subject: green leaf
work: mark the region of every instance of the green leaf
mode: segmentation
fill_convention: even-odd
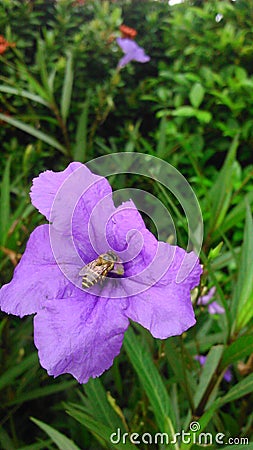
[[[249,355],[253,352],[253,336],[252,335],[248,336],[241,336],[227,348],[225,350],[222,359],[221,364],[221,368],[224,369],[229,366],[229,365],[234,363],[240,359],[242,359]]]
[[[51,90],[50,91],[49,81],[48,83],[49,78],[46,65],[45,54],[46,56],[45,42],[40,39],[38,41],[38,47],[36,55],[37,58],[40,71],[40,74],[43,85],[50,98],[53,99],[53,94]]]
[[[190,101],[193,107],[197,109],[198,109],[203,100],[205,92],[204,88],[203,87],[200,83],[195,83],[192,88],[189,95]]]
[[[92,433],[109,444],[111,449],[113,446],[113,442],[110,438],[114,439],[114,445],[117,444],[117,450],[133,450],[137,448],[129,442],[127,438],[124,442],[122,436],[120,429],[116,427],[112,429],[107,426],[102,422],[99,421],[92,418],[87,414],[81,411],[74,410],[73,408],[67,408],[67,413],[72,417],[82,424]],[[117,438],[120,437],[120,439]]]
[[[87,145],[88,117],[90,100],[90,96],[88,92],[87,95],[86,100],[84,103],[83,109],[78,121],[76,136],[76,142],[75,146],[73,150],[73,157],[74,161],[78,161],[83,162],[86,160]]]
[[[131,328],[129,328],[125,335],[124,342],[124,346],[131,362],[139,378],[143,388],[150,401],[157,423],[158,427],[161,432],[165,432],[170,435],[174,435],[174,428],[175,420],[172,405],[167,390],[157,369],[152,360],[150,353],[145,349],[144,349]]]
[[[227,211],[229,207],[232,193],[233,186],[231,174],[233,165],[235,160],[237,148],[239,143],[239,136],[237,135],[234,139],[232,143],[229,151],[223,166],[210,192],[211,210],[209,228],[210,232],[215,230],[219,230],[221,226]]]
[[[253,442],[248,442],[248,438],[242,437],[239,438],[240,442],[243,442],[242,440],[244,439],[244,445],[243,443],[238,445],[231,445],[223,447],[219,447],[219,450],[238,450],[253,450]],[[247,448],[246,446],[247,444]]]
[[[40,131],[33,127],[17,119],[12,118],[14,117],[9,117],[5,115],[0,113],[0,120],[2,120],[17,128],[46,143],[58,150],[65,155],[67,155],[67,151],[65,147],[61,145],[58,141],[53,138],[49,136],[45,133]]]
[[[202,433],[214,415],[216,410],[222,406],[230,402],[238,399],[245,395],[252,393],[253,389],[253,374],[251,374],[231,388],[229,392],[224,396],[217,399],[215,401],[208,409],[200,418],[198,422],[200,426],[199,431],[195,432],[190,432],[190,437],[189,438],[191,442],[188,444],[182,443],[180,450],[190,450],[194,444],[193,436],[194,434],[195,440],[199,434]]]
[[[6,430],[1,426],[0,427],[0,446],[1,450],[8,450],[16,448],[13,442],[9,436]]]
[[[49,450],[50,448],[50,444],[52,444],[52,440],[50,439],[51,440],[47,439],[49,440],[42,440],[44,441],[34,443],[30,445],[24,447],[20,447],[19,450]],[[8,450],[11,448],[9,447],[7,450]]]
[[[108,397],[100,379],[90,379],[88,383],[84,387],[85,394],[87,395],[87,398],[83,398],[83,402],[85,406],[84,412],[86,412],[100,422],[105,424],[113,429],[117,427],[122,428],[123,423],[119,416],[116,413],[108,401]]]
[[[21,97],[26,98],[34,102],[50,107],[50,104],[40,96],[35,94],[33,94],[28,91],[21,89],[11,87],[3,85],[0,85],[0,92],[8,93],[9,94],[16,95]]]
[[[32,390],[29,391],[24,393],[20,393],[14,400],[8,402],[8,405],[20,404],[21,403],[35,399],[55,394],[59,392],[65,391],[76,385],[76,381],[68,381],[66,382],[56,383],[52,385],[50,385]]]
[[[194,402],[197,408],[205,394],[208,389],[209,384],[212,378],[215,373],[221,359],[224,348],[224,345],[217,345],[212,347],[207,356],[206,362],[203,366],[203,368],[200,379],[194,398]]]
[[[195,117],[196,115],[196,111],[193,107],[189,106],[183,106],[179,107],[171,113],[173,116],[182,117]]]
[[[32,353],[32,354],[23,359],[20,363],[12,367],[4,372],[0,377],[0,390],[13,383],[14,380],[19,376],[25,372],[26,372],[38,365],[38,358],[36,353]]]
[[[221,241],[215,248],[211,248],[208,255],[208,260],[210,261],[217,258],[220,254],[222,246],[223,246],[223,242]]]
[[[196,114],[196,118],[201,122],[205,123],[209,123],[212,119],[212,114],[208,111],[201,110],[197,110],[195,116]]]
[[[25,78],[28,82],[30,86],[31,90],[36,91],[38,95],[49,103],[53,102],[52,101],[52,97],[48,90],[46,89],[32,76],[27,67],[19,62],[17,62],[17,66],[20,72],[22,77],[26,77]]]
[[[74,76],[73,69],[73,56],[70,50],[67,54],[65,73],[63,87],[61,101],[61,114],[64,122],[66,122],[66,120],[68,116],[70,107]]]
[[[235,327],[236,332],[245,326],[250,321],[253,316],[253,266],[252,262],[253,248],[253,222],[251,212],[249,206],[247,206],[246,219],[244,231],[244,236],[238,271],[238,279],[236,285],[235,292],[232,301],[232,314],[236,314]]]
[[[157,146],[156,153],[157,157],[161,158],[165,155],[167,150],[166,145],[166,136],[167,124],[168,122],[166,116],[163,116],[160,121],[159,129]]]
[[[250,206],[253,202],[253,191],[247,193],[244,197],[244,201],[239,203],[225,216],[223,221],[221,225],[222,227],[222,232],[224,233],[229,230],[234,228],[234,226],[241,222],[244,219],[246,210],[245,205],[247,202]],[[220,233],[218,229],[213,235],[213,239],[216,240],[220,235]]]
[[[60,450],[82,450],[78,447],[77,447],[75,443],[64,435],[45,423],[36,419],[31,417],[31,420],[48,435],[57,446]]]
[[[10,225],[10,174],[11,156],[6,163],[2,181],[1,185],[0,208],[0,244],[5,246],[5,243]]]
[[[250,393],[252,393],[253,389],[253,373],[246,377],[230,389],[228,393],[223,397],[219,399],[219,406],[223,405],[230,402],[242,397]]]

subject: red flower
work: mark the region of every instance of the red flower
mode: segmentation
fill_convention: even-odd
[[[119,27],[119,28],[122,34],[122,37],[125,38],[134,39],[137,34],[137,31],[134,29],[127,26],[123,24]]]
[[[73,7],[78,6],[83,6],[84,5],[86,0],[75,0],[72,4]]]
[[[3,35],[0,35],[0,54],[4,54],[7,48],[10,47],[14,48],[16,45],[15,43],[11,43],[7,41],[6,40]]]

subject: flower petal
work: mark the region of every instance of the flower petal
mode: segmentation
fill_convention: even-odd
[[[13,278],[10,283],[3,286],[0,291],[0,307],[2,311],[23,317],[25,315],[37,312],[42,306],[47,299],[54,298],[60,295],[63,296],[72,289],[68,280],[63,274],[56,263],[51,248],[49,237],[49,225],[41,225],[33,231],[27,243],[26,249],[18,265],[15,270]],[[65,259],[67,257],[65,252]]]
[[[117,42],[120,47],[125,54],[132,52],[132,53],[136,51],[139,47],[140,48],[136,42],[134,40],[126,38],[120,38],[120,37],[116,39]]]
[[[58,190],[62,184],[67,178],[73,172],[83,164],[76,162],[70,164],[64,171],[56,172],[49,170],[41,173],[38,177],[34,179],[30,194],[32,203],[39,211],[42,214],[49,220],[51,208],[55,197]]]
[[[122,68],[123,67],[129,62],[133,60],[143,63],[147,62],[151,59],[150,58],[147,54],[146,56],[144,49],[137,44],[136,42],[131,39],[125,38],[117,38],[116,40],[118,44],[121,48],[125,55],[118,63],[118,67]]]
[[[137,322],[149,330],[154,337],[162,339],[165,339],[171,336],[180,335],[189,328],[193,326],[196,322],[190,298],[190,293],[183,288],[178,286],[172,285],[166,288],[155,286],[135,297],[131,298],[129,307],[127,314],[129,318]]]
[[[159,249],[161,253],[160,261],[166,263],[166,255],[162,253],[162,250],[166,252],[166,245],[169,259],[170,259],[170,265],[164,276],[156,283],[138,295],[131,297],[129,303],[128,309],[126,313],[129,318],[139,323],[150,331],[153,336],[157,338],[164,339],[170,336],[179,335],[195,324],[195,318],[190,296],[190,290],[199,283],[199,279],[201,274],[201,268],[198,262],[185,279],[181,283],[177,282],[177,275],[186,252],[176,246],[174,256],[171,260],[170,254],[174,248],[168,244],[160,244]]]
[[[214,296],[216,292],[216,288],[217,287],[213,286],[206,295],[201,296],[198,300],[197,304],[200,305],[205,305],[209,303],[209,302]]]
[[[122,68],[126,66],[127,64],[133,60],[132,54],[130,53],[127,54],[120,59],[118,63],[118,68]]]
[[[37,314],[34,320],[34,338],[35,344],[39,351],[40,364],[47,370],[49,375],[57,376],[64,373],[70,373],[81,383],[87,382],[89,378],[99,376],[112,365],[114,359],[120,351],[123,339],[124,333],[128,326],[128,319],[123,315],[124,302],[119,300],[100,299],[87,295],[85,300],[80,302],[78,298],[64,299],[57,299],[57,301],[48,301],[44,309]]]
[[[225,309],[215,301],[213,302],[212,303],[208,305],[208,310],[209,314],[223,314],[225,313]]]

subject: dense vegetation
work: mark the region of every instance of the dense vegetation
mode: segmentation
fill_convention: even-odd
[[[242,445],[241,437],[253,442],[253,363],[253,239],[252,207],[253,85],[253,31],[252,24],[253,0],[188,1],[171,7],[166,1],[106,0],[82,1],[2,0],[0,7],[0,127],[1,157],[0,226],[1,284],[9,283],[32,230],[44,219],[31,205],[29,195],[32,179],[45,169],[62,170],[72,161],[87,162],[102,155],[120,152],[137,152],[158,157],[174,166],[190,183],[199,201],[204,223],[204,238],[200,258],[204,268],[200,289],[192,295],[198,324],[182,336],[170,338],[165,341],[156,340],[143,328],[134,324],[126,334],[123,349],[111,368],[101,377],[81,386],[68,374],[53,380],[40,366],[32,337],[33,324],[31,317],[21,319],[1,313],[0,389],[1,393],[0,448],[5,450],[20,449],[52,449],[147,448],[198,449],[197,432],[192,431],[192,441],[166,445],[144,442],[136,446],[129,441],[113,446],[109,436],[119,428],[124,432],[148,433],[189,431],[190,422],[198,420],[201,432],[224,433],[223,446],[213,442],[210,448],[226,448],[229,436],[238,438],[230,448],[253,448],[253,444]],[[110,177],[114,191],[127,186],[152,192],[170,210],[176,228],[178,245],[187,249],[187,219],[178,200],[155,180],[137,175]],[[147,63],[131,62],[119,71],[117,65],[122,53],[115,40],[120,35],[119,26],[123,23],[137,30],[136,41],[152,59]],[[223,314],[210,314],[209,307],[197,305],[198,297],[207,293],[213,285],[217,288],[214,298],[224,309]],[[208,356],[202,367],[195,358],[200,355]],[[228,382],[223,376],[229,368],[232,375]],[[152,221],[145,217],[146,224],[155,232]]]

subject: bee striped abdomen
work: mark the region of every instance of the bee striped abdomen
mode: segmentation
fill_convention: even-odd
[[[109,272],[114,269],[115,264],[118,264],[120,270],[120,274],[124,274],[123,265],[118,263],[119,259],[113,252],[107,252],[107,253],[100,255],[97,259],[92,261],[82,268],[79,274],[82,278],[82,288],[89,288],[96,284],[100,281],[104,281]]]
[[[97,270],[89,269],[82,279],[82,287],[85,288],[89,288],[94,285],[100,281],[103,281],[104,277],[106,277],[106,276],[108,272],[107,271],[103,271],[106,273],[102,274],[98,273]]]

